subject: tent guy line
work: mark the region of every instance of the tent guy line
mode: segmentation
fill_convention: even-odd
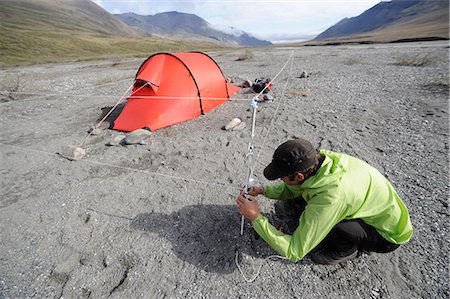
[[[133,88],[134,82],[128,87],[128,88],[119,100],[109,111],[103,118],[94,128],[94,129],[89,132],[84,138],[77,146],[80,147],[82,146],[87,139],[87,138],[93,134],[94,130],[98,128],[107,118],[115,109],[123,100],[130,90]],[[147,85],[147,83],[145,84],[138,89],[140,89]]]

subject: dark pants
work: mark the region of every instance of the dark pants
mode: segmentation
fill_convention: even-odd
[[[355,220],[342,221],[335,226],[317,248],[318,249],[322,246],[333,251],[344,252],[352,252],[356,248],[361,251],[384,253],[390,252],[399,247],[399,245],[391,243],[383,238],[374,228],[360,219],[353,219]],[[275,222],[282,223],[286,233],[292,234],[297,227],[299,218],[305,209],[307,202],[300,197],[293,200],[287,201],[278,201],[275,205],[275,210],[277,215],[282,215],[282,219],[275,219]]]
[[[377,230],[360,219],[356,219],[354,220],[342,221],[336,225],[321,243],[320,246],[323,246],[328,249],[333,251],[344,252],[354,251],[356,248],[361,251],[368,251],[382,253],[390,252],[398,248],[399,245],[391,243],[382,237],[377,231]]]

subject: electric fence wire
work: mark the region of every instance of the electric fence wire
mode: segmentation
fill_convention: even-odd
[[[249,144],[249,153],[246,158],[250,159],[247,165],[249,169],[247,177],[246,188],[247,189],[249,182],[249,180],[253,174],[256,162],[260,156],[272,126],[275,116],[279,109],[280,105],[285,93],[286,87],[289,81],[290,75],[284,86],[282,92],[270,124],[265,136],[264,140],[257,157],[253,163],[251,159],[253,155],[253,139],[255,135],[256,124],[257,98],[267,89],[269,85],[273,83],[284,70],[289,62],[292,58],[294,52],[292,52],[288,59],[281,69],[271,81],[266,85],[262,91],[255,96],[252,100],[254,111],[254,116],[252,122],[252,139]],[[220,186],[221,188],[230,187],[222,183],[214,182],[210,182],[202,180],[197,180],[165,174],[138,169],[127,167],[91,160],[84,160],[84,162],[100,165],[124,169],[136,172],[140,172],[153,175],[157,175],[173,179],[177,179],[190,182]],[[235,262],[238,269],[246,282],[252,282],[259,276],[263,263],[271,259],[288,259],[278,255],[274,255],[264,258],[261,262],[257,273],[250,278],[246,277],[239,263],[239,254],[236,250]],[[124,94],[106,115],[97,125],[96,129],[112,112],[123,100],[135,82],[133,82]],[[9,147],[27,151],[55,155],[55,153],[4,144]],[[29,99],[35,99],[48,96],[60,96],[65,94],[47,94],[35,97]],[[80,143],[79,146],[81,146],[91,134],[90,132]],[[187,97],[179,97],[177,98],[190,100],[193,98]],[[212,98],[211,100],[226,100],[224,99]],[[166,97],[159,96],[158,99],[165,99]],[[239,101],[248,101],[248,99],[239,99]],[[66,96],[82,96],[84,95],[68,95]],[[292,59],[291,71],[292,71],[293,60]],[[176,99],[177,97],[171,97],[169,98]],[[139,88],[145,87],[144,85]],[[254,164],[252,168],[251,164]]]
[[[248,168],[247,173],[247,179],[244,188],[244,194],[248,192],[256,163],[265,145],[265,143],[272,127],[274,119],[279,109],[281,103],[284,97],[286,88],[292,76],[293,66],[293,57],[294,51],[292,51],[288,59],[282,68],[277,74],[255,98],[253,98],[251,105],[253,109],[252,126],[252,133],[248,148],[248,152],[246,156],[246,163]],[[281,94],[280,99],[274,112],[272,117],[264,139],[257,158],[254,162],[252,161],[253,155],[253,142],[255,135],[257,105],[255,99],[261,95],[264,91],[284,70],[287,65],[291,60],[291,68]],[[261,262],[258,271],[252,276],[254,277],[247,278],[242,269],[239,263],[239,253],[236,249],[235,258],[235,263],[241,275],[246,282],[253,282],[259,275],[262,268],[263,263],[271,259],[288,259],[278,255],[274,255],[264,258]],[[242,215],[241,220],[241,227],[240,234],[243,235],[244,222],[244,218]],[[254,163],[252,168],[252,163]]]

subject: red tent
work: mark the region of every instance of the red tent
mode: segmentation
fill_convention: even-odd
[[[136,129],[147,127],[153,131],[197,117],[224,103],[240,89],[227,82],[217,63],[206,54],[197,52],[189,53],[158,53],[151,56],[141,65],[136,75],[132,93],[122,112],[115,121],[113,128],[122,131],[132,131]]]

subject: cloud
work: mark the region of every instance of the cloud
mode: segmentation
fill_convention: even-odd
[[[322,31],[319,32],[309,33],[298,34],[300,33],[285,34],[283,33],[278,33],[267,35],[263,37],[255,36],[260,39],[264,38],[274,43],[294,42],[298,42],[310,40],[314,39],[317,35],[321,33]]]
[[[313,32],[318,34],[344,18],[356,16],[378,3],[379,0],[287,0],[280,1],[262,0],[230,0],[226,1],[212,0],[199,1],[189,0],[159,0],[155,1],[135,0],[93,0],[107,10],[116,13],[132,12],[143,15],[149,15],[169,11],[175,11],[195,14],[204,19],[215,28],[228,28],[232,27],[249,33],[260,38],[272,40],[272,38],[285,37],[311,36]]]
[[[93,2],[99,6],[104,7],[104,3],[103,5],[102,0],[92,0],[92,2]]]
[[[218,30],[231,35],[238,36],[244,34],[244,31],[237,28],[232,27],[228,26],[216,25],[209,24],[209,27],[215,30]]]

